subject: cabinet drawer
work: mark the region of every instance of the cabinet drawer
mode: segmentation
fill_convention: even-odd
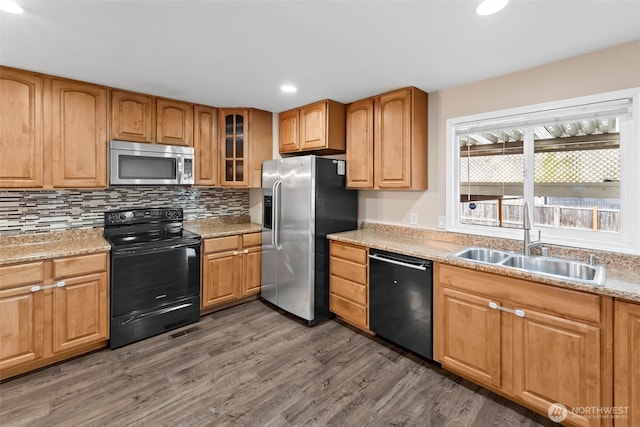
[[[107,254],[102,253],[76,257],[53,260],[53,275],[54,279],[106,271],[107,265]]]
[[[43,262],[37,262],[4,267],[0,267],[0,288],[4,288],[21,285],[32,284],[42,284],[44,279],[43,268]]]
[[[350,281],[334,275],[330,275],[330,292],[344,298],[361,305],[366,306],[367,304],[367,290],[366,286]]]
[[[331,256],[340,258],[361,264],[367,264],[367,252],[366,248],[355,246],[350,245],[342,243],[332,242],[330,248],[330,252]]]
[[[255,246],[260,246],[262,241],[262,237],[261,233],[250,233],[248,234],[244,234],[242,237],[243,244],[243,248],[247,248]]]
[[[330,274],[344,278],[360,284],[367,285],[367,270],[366,265],[362,265],[358,264],[338,258],[332,257],[330,259]]]
[[[337,315],[345,318],[365,327],[368,327],[367,311],[365,307],[349,301],[334,294],[330,294],[330,310]]]
[[[204,240],[204,253],[219,252],[233,250],[238,250],[240,244],[240,240],[241,236],[236,235],[232,236],[224,237],[208,239]]]
[[[525,307],[535,308],[547,312],[556,314],[562,317],[568,317],[597,323],[601,321],[600,311],[601,297],[596,295],[529,281],[447,265],[440,265],[438,279],[441,284],[494,298],[516,308]]]

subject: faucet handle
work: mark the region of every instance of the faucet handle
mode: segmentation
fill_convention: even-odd
[[[603,260],[604,262],[604,258],[596,255],[594,254],[589,254],[588,257],[588,264],[591,265],[595,265],[597,260]]]

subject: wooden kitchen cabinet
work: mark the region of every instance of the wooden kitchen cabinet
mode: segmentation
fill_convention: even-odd
[[[352,188],[374,188],[374,102],[373,98],[363,100],[358,101],[348,105],[346,119],[347,127],[346,136],[347,146],[346,155],[347,177],[347,187]]]
[[[107,89],[102,86],[62,79],[49,79],[47,83],[45,110],[45,131],[51,148],[52,188],[103,188],[107,186]]]
[[[218,125],[219,129],[218,133],[220,142],[220,185],[226,187],[260,188],[262,176],[262,163],[272,158],[273,130],[272,113],[255,109],[219,109]]]
[[[203,243],[203,260],[201,300],[201,308],[205,309],[228,305],[249,296],[258,294],[260,289],[260,275],[261,267],[260,263],[261,239],[261,233],[249,233],[251,234],[229,236],[207,239]]]
[[[614,304],[615,331],[614,366],[614,376],[615,380],[614,393],[614,405],[627,413],[615,420],[615,427],[631,427],[640,425],[640,304],[617,300]]]
[[[108,253],[98,253],[39,262],[0,267],[0,332],[3,340],[0,352],[0,378],[6,378],[106,346],[109,337],[108,326]]]
[[[130,92],[115,90],[111,90],[111,134],[110,139],[137,142],[142,142],[151,143],[155,141],[155,97],[148,95]]]
[[[217,186],[219,182],[218,177],[218,149],[217,126],[217,110],[212,107],[197,105],[194,108],[194,135],[193,139],[196,165],[195,170],[195,185],[206,186]]]
[[[34,73],[2,67],[0,69],[0,137],[0,188],[40,188],[44,186],[43,173],[43,77]]]
[[[110,139],[137,142],[187,146],[193,146],[194,124],[194,106],[189,103],[161,98],[149,95],[118,90],[111,90],[111,132]]]
[[[369,297],[367,248],[336,241],[330,241],[330,282],[329,305],[330,311],[343,320],[361,329],[369,331]]]
[[[569,410],[567,423],[579,426],[593,426],[610,425],[610,420],[587,417],[570,412],[572,407],[609,407],[613,405],[612,380],[612,302],[610,298],[452,266],[437,264],[435,276],[434,355],[444,368],[478,383],[544,415],[552,403],[563,403]]]
[[[156,102],[156,143],[161,144],[188,146],[193,146],[193,105],[189,103],[184,102],[158,98]]]
[[[280,114],[280,153],[299,153],[334,154],[345,153],[346,105],[332,100],[324,100],[292,110],[286,111]]]
[[[347,115],[347,162],[355,162],[347,174],[347,187],[352,188],[419,190],[427,190],[427,126],[428,94],[414,87],[408,87],[373,97],[373,120],[370,111],[370,100],[363,100],[352,104]],[[371,135],[373,135],[373,158],[371,158]],[[373,180],[371,183],[370,172],[373,168]]]
[[[279,113],[279,151],[281,154],[288,153],[294,153],[300,151],[300,133],[299,129],[300,125],[300,108],[295,109]]]
[[[0,347],[0,378],[5,378],[4,372],[8,369],[41,359],[44,354],[44,303],[43,292],[34,291],[34,286],[43,286],[44,280],[44,272],[43,261],[6,267],[0,267],[0,336],[2,340]]]

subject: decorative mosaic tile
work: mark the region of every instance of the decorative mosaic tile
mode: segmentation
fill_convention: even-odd
[[[111,210],[146,207],[179,207],[183,209],[186,220],[191,220],[232,216],[249,215],[249,190],[240,189],[200,188],[160,186],[156,187],[130,186],[123,186],[100,190],[52,190],[34,191],[12,190],[0,191],[0,236],[27,233],[36,233],[70,229],[103,227],[103,212]]]

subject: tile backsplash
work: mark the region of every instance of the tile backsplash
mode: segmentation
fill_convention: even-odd
[[[159,186],[150,187],[136,186],[123,186],[97,190],[53,190],[31,191],[16,190],[0,191],[0,235],[12,235],[22,233],[33,233],[82,228],[103,227],[103,211],[129,208],[170,206],[183,208],[185,219],[190,220],[228,216],[249,215],[249,190],[239,189],[199,188]]]

